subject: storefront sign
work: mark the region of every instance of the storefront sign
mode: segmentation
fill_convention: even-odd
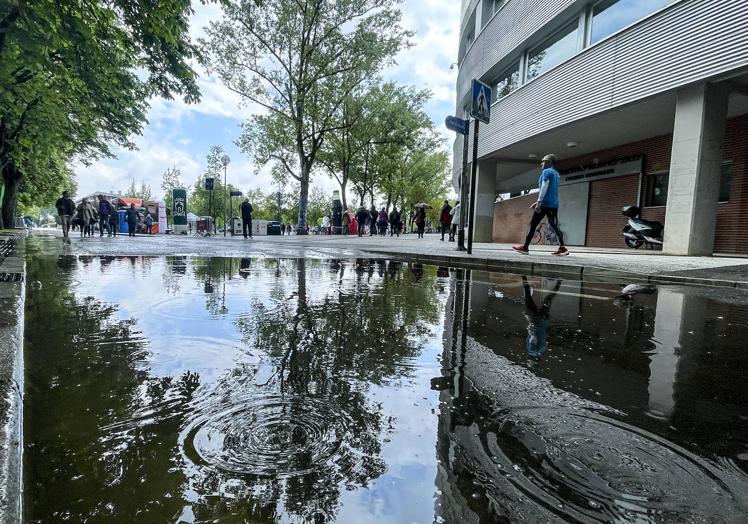
[[[594,164],[582,165],[574,168],[560,171],[563,184],[584,182],[595,179],[608,178],[642,173],[644,157],[640,155]]]

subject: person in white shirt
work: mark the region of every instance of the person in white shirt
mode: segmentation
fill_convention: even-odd
[[[455,236],[458,229],[460,225],[460,215],[461,205],[458,200],[450,212],[452,216],[451,227],[449,237],[449,242],[455,241]]]
[[[324,216],[323,219],[322,226],[324,234],[330,234],[330,219],[328,216]]]

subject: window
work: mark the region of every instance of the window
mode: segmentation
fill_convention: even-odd
[[[497,100],[507,95],[519,87],[520,75],[519,62],[515,62],[510,68],[506,70],[492,83],[492,87],[494,95],[494,99]]]
[[[661,206],[665,206],[667,201],[668,185],[669,173],[658,173],[660,174],[648,175],[647,178],[647,191],[646,195],[645,206],[650,207]]]
[[[733,162],[725,162],[722,166],[722,170],[720,183],[719,194],[719,202],[729,202],[730,198],[732,178],[733,172]]]
[[[595,43],[625,27],[645,17],[672,2],[674,0],[604,0],[594,6],[592,11],[591,44]]]
[[[570,24],[539,46],[529,52],[528,63],[527,79],[530,80],[538,76],[572,56],[577,52],[578,32],[578,23],[576,20]]]
[[[506,4],[508,0],[483,0],[482,16],[481,23],[482,29],[488,23],[495,13],[496,13]]]

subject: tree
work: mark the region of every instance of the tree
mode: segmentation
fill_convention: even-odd
[[[150,186],[145,183],[145,181],[142,181],[139,190],[136,186],[134,178],[130,185],[125,194],[126,197],[133,198],[137,198],[146,201],[152,200],[152,192]]]
[[[5,0],[0,15],[0,118],[0,171],[5,187],[0,224],[12,220],[21,190],[48,199],[49,195],[38,185],[41,180],[48,186],[70,186],[71,174],[66,166],[73,157],[85,162],[101,157],[113,156],[111,146],[134,147],[128,136],[141,131],[145,118],[148,97],[155,94],[168,98],[178,94],[191,103],[199,98],[195,75],[188,62],[197,52],[188,39],[188,16],[191,11],[190,0],[155,2],[147,0],[72,0],[65,2],[29,2],[21,0]]]
[[[245,124],[238,145],[261,165],[271,162],[276,166],[275,175],[291,177],[299,183],[299,205],[297,221],[300,231],[306,226],[310,178],[320,149],[328,133],[335,129],[334,116],[351,93],[378,72],[405,45],[410,33],[400,27],[401,14],[396,7],[401,0],[323,0],[259,2],[255,0],[237,0],[223,4],[224,18],[211,24],[203,48],[209,58],[208,67],[219,76],[227,87],[241,96],[245,102],[259,105],[266,110],[265,114],[255,116]]]
[[[161,188],[164,193],[164,199],[167,200],[171,199],[173,189],[183,187],[183,182],[181,176],[181,170],[174,166],[166,169],[162,175],[161,182]]]

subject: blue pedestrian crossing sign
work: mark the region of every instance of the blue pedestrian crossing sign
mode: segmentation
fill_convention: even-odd
[[[492,90],[490,86],[476,79],[472,79],[472,93],[471,116],[487,124],[490,122],[490,111],[492,96]]]

